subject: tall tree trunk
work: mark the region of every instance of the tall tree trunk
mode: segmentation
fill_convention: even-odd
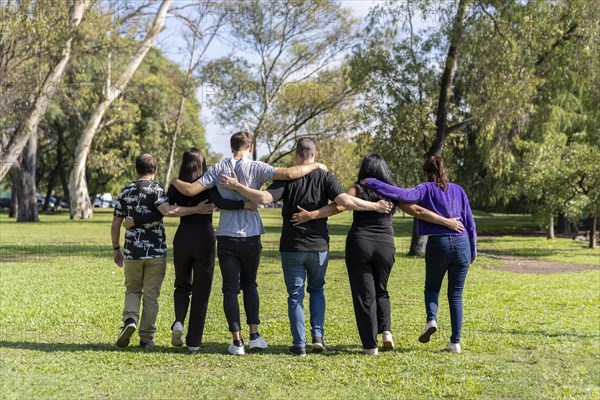
[[[444,71],[441,78],[438,104],[436,114],[436,138],[427,152],[426,156],[441,156],[444,145],[448,136],[451,131],[457,128],[459,124],[452,127],[448,127],[448,114],[451,98],[453,93],[452,89],[457,66],[458,49],[464,29],[464,23],[468,1],[470,0],[460,0],[449,37],[449,46],[445,63]],[[427,236],[418,236],[416,230],[416,221],[414,221],[409,255],[414,256],[419,256],[424,254],[427,241]]]
[[[549,222],[548,228],[547,239],[553,239],[555,238],[554,227],[554,215],[551,213],[549,216],[548,224]]]
[[[35,135],[39,122],[44,115],[62,79],[63,75],[72,53],[72,43],[85,11],[89,4],[89,0],[78,1],[74,0],[71,12],[71,22],[70,26],[71,32],[64,46],[60,60],[47,75],[28,115],[11,138],[7,146],[0,149],[0,181],[2,181],[12,166],[17,160],[24,148],[27,144],[30,136]]]
[[[412,234],[410,247],[408,255],[411,256],[420,256],[424,255],[427,243],[427,236],[418,236],[416,227],[417,223],[417,219],[414,217],[413,222]]]
[[[70,203],[70,219],[89,219],[93,214],[93,209],[90,201],[85,173],[87,160],[93,139],[104,115],[112,103],[122,94],[130,80],[150,49],[156,38],[164,26],[164,21],[172,0],[163,0],[155,16],[152,26],[127,65],[124,71],[115,84],[111,83],[110,74],[107,80],[106,93],[104,98],[93,112],[84,129],[75,151],[74,158],[74,165],[70,175],[69,183]]]
[[[178,132],[184,110],[186,99],[185,95],[182,95],[180,101],[177,115],[174,127],[172,134],[171,142],[171,146],[169,156],[168,164],[165,176],[164,187],[166,189],[168,188],[172,171],[174,160],[174,156],[177,142]],[[165,128],[166,130],[166,123]]]
[[[570,234],[570,220],[566,217],[564,213],[560,212],[559,212],[558,216],[557,225],[557,229],[555,233],[560,234]]]
[[[56,176],[60,167],[59,165],[56,165],[54,169],[51,172],[49,177],[47,186],[47,190],[44,202],[42,209],[43,211],[47,211],[49,208],[50,199],[52,195],[52,191],[53,192],[56,179]]]
[[[595,249],[596,247],[596,239],[597,229],[596,231],[597,223],[598,209],[597,207],[590,219],[591,225],[589,243],[589,248],[591,249]]]
[[[18,205],[17,222],[39,222],[36,192],[36,168],[37,146],[37,136],[33,133],[30,137],[22,154],[20,187],[18,199]]]
[[[452,88],[457,66],[458,49],[464,29],[464,22],[468,0],[460,0],[455,17],[454,16],[453,24],[449,39],[449,46],[444,69],[441,80],[438,104],[436,115],[436,137],[427,154],[429,156],[441,156],[444,145],[448,135],[451,131],[448,126],[447,118],[451,99],[453,92]]]
[[[21,187],[20,180],[20,169],[19,165],[15,164],[9,173],[10,178],[12,183],[11,184],[11,199],[9,213],[9,218],[15,218],[18,213],[18,202],[19,192]]]
[[[69,197],[68,179],[67,178],[65,167],[63,159],[64,133],[59,128],[57,132],[58,133],[57,154],[57,166],[59,166],[58,172],[60,177],[61,185],[63,190],[63,194],[62,199],[68,204],[70,204]]]

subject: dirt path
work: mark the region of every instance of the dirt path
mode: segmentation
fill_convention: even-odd
[[[480,252],[491,258],[501,261],[504,265],[502,267],[482,265],[482,267],[489,270],[496,270],[516,273],[543,274],[578,272],[590,270],[595,270],[600,271],[600,265],[588,265],[574,264],[557,261],[541,260],[536,258],[503,256],[486,252]]]

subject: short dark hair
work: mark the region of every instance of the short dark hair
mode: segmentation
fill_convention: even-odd
[[[157,169],[157,159],[152,155],[147,153],[139,156],[136,160],[136,170],[139,176],[155,174]]]
[[[232,135],[230,140],[230,144],[233,151],[237,151],[244,150],[248,149],[253,143],[253,135],[249,132],[245,131],[241,131]]]
[[[306,160],[316,155],[316,146],[312,138],[308,137],[301,137],[297,142],[296,149],[296,153],[301,159]]]

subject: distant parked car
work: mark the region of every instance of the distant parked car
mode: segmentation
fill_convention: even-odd
[[[11,201],[11,197],[9,196],[0,196],[0,208],[9,208],[10,206]]]

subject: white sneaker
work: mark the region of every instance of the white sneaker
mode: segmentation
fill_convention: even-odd
[[[375,348],[371,349],[364,349],[362,350],[364,354],[373,356],[377,356],[378,354],[378,348]]]
[[[178,347],[183,346],[183,326],[181,322],[176,322],[173,326],[171,336],[171,344],[174,346]]]
[[[244,355],[245,353],[244,347],[243,343],[241,346],[236,346],[233,342],[229,345],[228,350],[229,354],[236,355]]]
[[[460,354],[461,352],[461,347],[459,343],[455,343],[449,342],[446,348],[446,349],[448,352]]]
[[[385,351],[390,351],[394,349],[394,343],[393,338],[391,332],[387,331],[384,331],[382,335],[383,349]]]
[[[187,346],[188,351],[192,353],[198,351],[200,347],[199,346],[195,347],[197,346]]]
[[[256,339],[250,341],[249,348],[251,350],[260,350],[268,348],[268,346],[265,340],[259,335]]]
[[[420,335],[418,339],[418,341],[422,343],[426,343],[430,341],[431,336],[437,331],[437,323],[435,320],[431,320],[429,321],[428,321],[425,328]]]

